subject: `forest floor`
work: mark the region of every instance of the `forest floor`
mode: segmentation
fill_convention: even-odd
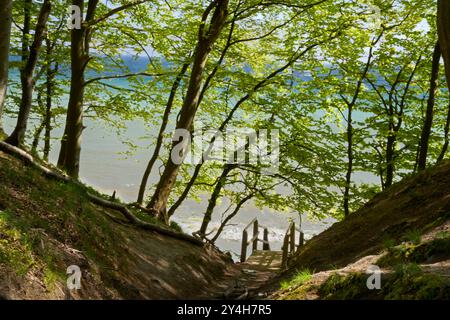
[[[450,299],[450,163],[446,162],[400,182],[375,197],[359,210],[343,221],[336,223],[327,230],[310,240],[296,255],[291,258],[289,270],[276,278],[262,289],[271,293],[270,298],[275,299]],[[374,273],[370,271],[370,266],[378,266],[381,277],[381,288],[377,290],[368,290],[367,279]]]

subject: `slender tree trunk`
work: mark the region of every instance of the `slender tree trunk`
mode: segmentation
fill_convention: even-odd
[[[34,82],[33,75],[38,59],[47,23],[51,8],[50,0],[45,0],[40,11],[32,44],[29,51],[29,55],[25,66],[21,75],[22,94],[18,118],[16,126],[13,132],[5,141],[14,146],[19,146],[23,144],[27,127],[29,116],[31,110],[34,87],[35,83]]]
[[[420,148],[418,160],[418,170],[421,171],[426,168],[427,158],[429,145],[429,141],[431,134],[434,112],[435,99],[438,86],[439,70],[439,66],[441,54],[441,50],[439,42],[438,42],[435,47],[433,55],[431,75],[430,82],[430,87],[429,96],[427,104],[426,114],[420,142]]]
[[[61,142],[60,151],[58,157],[57,166],[58,168],[62,168],[64,167],[66,151],[67,141],[67,130],[66,127],[61,138]],[[67,122],[67,119],[66,120]]]
[[[81,29],[71,29],[71,81],[68,106],[65,129],[58,161],[58,165],[69,174],[72,178],[78,178],[80,161],[81,145],[81,136],[84,128],[83,123],[83,109],[84,89],[85,81],[84,72],[89,59],[90,28],[85,24],[89,22],[93,19],[98,4],[98,0],[89,0],[86,16],[86,23],[82,23]],[[84,12],[84,0],[73,0],[72,5],[78,6],[81,12]]]
[[[215,243],[226,226],[230,220],[236,216],[244,204],[251,199],[254,195],[250,194],[239,201],[232,213],[231,213],[224,219],[213,238],[211,240],[212,243]]]
[[[353,171],[353,163],[354,159],[353,150],[353,134],[354,136],[353,127],[353,122],[352,117],[353,105],[348,106],[347,123],[347,156],[348,160],[345,184],[344,197],[344,214],[346,218],[350,213],[349,203],[350,199],[351,180]]]
[[[448,109],[446,123],[444,129],[444,143],[439,156],[437,160],[437,163],[439,163],[443,161],[447,153],[450,141],[449,133],[450,129],[450,105],[449,103]]]
[[[353,139],[354,135],[353,122],[353,109],[355,106],[362,88],[363,83],[366,78],[370,68],[372,61],[373,57],[374,47],[380,40],[383,36],[384,30],[372,41],[372,45],[370,48],[367,60],[365,64],[364,69],[362,73],[361,78],[357,81],[355,91],[351,101],[347,101],[344,97],[345,102],[347,105],[347,155],[348,160],[343,201],[344,217],[347,217],[350,213],[350,204],[349,206],[350,198],[351,184],[353,171],[354,161],[354,150]]]
[[[50,143],[51,139],[52,123],[51,125],[52,117],[52,100],[55,77],[58,71],[58,63],[55,63],[54,69],[52,69],[51,56],[52,58],[52,44],[49,38],[47,36],[46,41],[46,53],[47,59],[46,82],[46,95],[45,118],[45,123],[44,144],[43,157],[44,161],[48,161],[51,145]]]
[[[37,128],[35,130],[33,137],[31,152],[31,153],[35,154],[37,150],[38,147],[41,134],[44,129],[45,125],[45,115],[43,115],[42,118],[41,122]],[[42,110],[44,108],[42,98],[42,94],[39,90],[37,99],[38,101],[39,109],[41,109]]]
[[[150,174],[155,163],[159,155],[160,150],[163,142],[164,137],[164,133],[168,124],[169,118],[178,89],[182,79],[186,73],[190,63],[185,63],[182,67],[173,84],[166,107],[164,112],[162,121],[158,135],[156,143],[155,148],[144,173],[140,186],[137,202],[138,204],[142,205],[144,200],[145,192]]]
[[[389,127],[389,131],[387,139],[386,150],[386,179],[384,184],[384,188],[388,188],[392,185],[393,181],[395,168],[394,163],[394,157],[396,141],[396,133],[394,130],[394,125],[392,122],[393,120],[390,120]],[[391,115],[391,119],[392,119],[393,115]]]
[[[4,0],[0,9],[0,17],[2,17],[0,20],[0,135],[4,133],[2,121],[3,111],[7,90],[8,77],[9,63],[9,57],[10,39],[12,16],[12,0]]]
[[[213,4],[216,8],[208,7],[202,18],[202,23],[199,32],[198,41],[194,56],[194,61],[192,69],[187,92],[180,112],[180,116],[175,129],[191,130],[196,113],[201,90],[202,79],[210,51],[220,34],[225,24],[228,13],[228,0],[219,0]],[[178,174],[180,164],[173,163],[171,155],[176,144],[173,144],[163,173],[157,186],[154,194],[148,206],[156,215],[160,219],[168,223],[168,218],[166,210],[169,196]],[[205,30],[205,24],[211,10],[215,9],[209,26],[209,30]]]
[[[37,151],[41,134],[45,127],[45,118],[43,118],[39,126],[37,127],[33,136],[32,146],[31,153],[35,154]]]
[[[441,52],[444,60],[447,83],[450,92],[450,1],[446,0],[438,0],[437,26],[440,45],[441,45]]]
[[[218,179],[218,181],[212,193],[208,203],[208,206],[204,215],[201,227],[199,231],[200,236],[205,237],[208,226],[211,220],[214,209],[216,207],[217,201],[223,188],[225,185],[228,174],[237,166],[234,164],[225,164],[221,175]]]

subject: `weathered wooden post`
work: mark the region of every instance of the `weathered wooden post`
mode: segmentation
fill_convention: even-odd
[[[295,223],[291,223],[290,230],[290,253],[295,252]]]
[[[263,243],[263,250],[268,251],[270,250],[269,239],[268,235],[269,233],[267,228],[264,228]]]
[[[286,269],[287,268],[287,264],[289,247],[289,236],[287,233],[284,238],[282,250],[282,269]]]
[[[252,254],[256,249],[257,251],[258,241],[259,227],[258,220],[255,220],[253,226],[253,237]]]
[[[242,238],[241,255],[241,262],[245,262],[246,260],[247,249],[248,235],[247,230],[244,230],[243,233]]]

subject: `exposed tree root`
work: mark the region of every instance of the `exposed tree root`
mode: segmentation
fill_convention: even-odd
[[[94,203],[103,207],[121,212],[132,224],[137,226],[143,229],[156,232],[165,235],[179,239],[183,240],[199,245],[203,245],[202,241],[194,237],[157,226],[153,224],[148,223],[137,218],[126,206],[106,200],[102,198],[93,195],[89,193],[87,193],[88,198]]]
[[[126,219],[136,226],[143,229],[181,240],[189,242],[196,245],[203,246],[203,242],[201,240],[189,235],[171,230],[143,221],[138,218],[124,205],[103,199],[97,196],[93,195],[86,191],[86,195],[91,202],[102,207],[118,211],[122,213]],[[57,172],[56,170],[52,170],[40,164],[28,153],[3,141],[0,141],[0,150],[17,158],[37,169],[47,177],[68,183],[73,183],[78,185],[84,187],[79,181],[75,180],[61,172]]]

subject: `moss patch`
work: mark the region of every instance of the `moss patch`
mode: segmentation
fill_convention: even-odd
[[[377,263],[380,267],[392,266],[397,264],[410,262],[417,263],[427,262],[428,263],[445,259],[450,257],[450,233],[442,233],[440,236],[433,240],[419,244],[407,243],[388,249],[387,254],[380,258]]]

